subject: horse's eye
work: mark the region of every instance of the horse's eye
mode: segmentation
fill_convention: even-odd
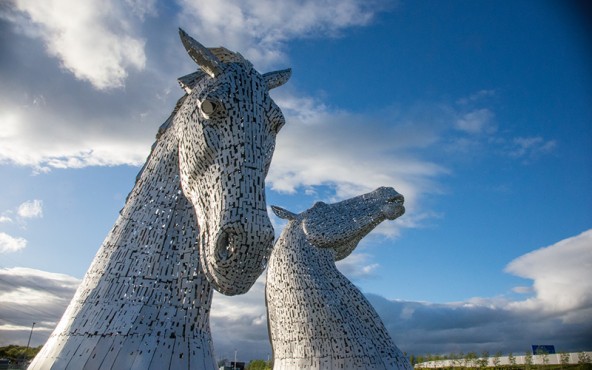
[[[201,104],[201,107],[200,105],[202,112],[206,115],[210,115],[214,113],[217,110],[218,106],[216,103],[210,100],[205,99]]]

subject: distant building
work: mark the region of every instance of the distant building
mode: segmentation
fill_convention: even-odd
[[[244,370],[245,368],[245,362],[241,362],[237,361],[236,363],[233,361],[224,360],[223,362],[218,364],[219,366],[219,370]]]
[[[0,369],[9,369],[10,364],[10,360],[5,358],[1,358],[0,361]]]

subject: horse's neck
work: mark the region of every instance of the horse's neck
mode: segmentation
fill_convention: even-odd
[[[315,271],[325,271],[335,269],[334,261],[335,251],[329,248],[319,248],[313,245],[308,241],[300,223],[294,222],[290,222],[282,233],[275,246],[272,253],[272,261],[275,265],[276,269],[276,273],[282,274],[284,272],[290,271],[299,274],[315,273]]]
[[[157,225],[148,225],[151,220],[144,217],[149,215],[148,210],[154,210],[153,215],[157,215],[161,212],[173,209],[180,203],[188,203],[182,194],[179,173],[177,141],[172,137],[172,133],[165,133],[154,145],[151,153],[146,163],[139,174],[134,187],[128,196],[126,203],[121,212],[122,217],[136,218],[140,215],[143,219],[143,225],[152,226]],[[154,223],[159,217],[153,216]]]
[[[116,223],[104,242],[89,271],[87,280],[90,285],[101,285],[102,276],[111,276],[106,279],[133,279],[135,283],[129,292],[115,293],[110,290],[111,294],[125,295],[130,300],[144,302],[148,299],[175,300],[185,300],[187,296],[199,293],[200,298],[193,303],[197,306],[210,306],[211,287],[205,278],[199,262],[198,227],[193,207],[181,190],[178,168],[177,144],[172,134],[165,132],[156,143],[125,204]],[[149,286],[158,286],[165,296],[159,297],[142,289],[145,287],[150,290]],[[171,301],[172,306],[182,303]]]
[[[155,144],[151,153],[144,167],[138,176],[135,186],[129,195],[125,206],[121,212],[122,225],[133,228],[135,233],[144,232],[144,238],[138,241],[140,245],[152,246],[155,253],[175,253],[181,255],[191,253],[191,260],[197,264],[196,268],[200,274],[198,240],[199,230],[193,206],[183,193],[179,173],[178,144],[173,131],[163,133]],[[163,265],[171,262],[161,261]]]

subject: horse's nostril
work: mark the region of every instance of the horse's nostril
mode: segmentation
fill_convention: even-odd
[[[404,197],[400,194],[396,196],[391,198],[387,199],[387,203],[391,203],[402,204],[404,203]]]
[[[230,240],[228,232],[222,231],[218,237],[216,243],[216,252],[218,259],[222,260],[223,261],[228,259],[230,254],[231,254],[230,247]]]

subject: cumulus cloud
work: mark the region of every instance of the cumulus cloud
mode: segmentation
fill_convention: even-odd
[[[240,50],[257,64],[266,65],[278,60],[282,43],[293,38],[331,36],[348,27],[367,25],[377,12],[385,9],[384,5],[356,0],[319,2],[283,1],[279,3],[252,1],[239,3],[221,2],[211,3],[180,1],[179,7],[160,14],[156,1],[95,1],[73,4],[64,0],[50,0],[42,3],[26,0],[15,0],[0,11],[0,31],[11,32],[9,44],[0,45],[0,52],[4,56],[0,70],[3,82],[0,92],[0,162],[32,167],[35,172],[46,172],[55,168],[79,168],[89,166],[141,165],[145,159],[158,126],[172,109],[181,92],[174,90],[180,62],[190,71],[196,67],[183,52],[174,29],[166,36],[141,27],[147,17],[158,17],[159,21],[179,23],[205,43],[213,45],[223,44],[231,49]],[[72,75],[100,90],[110,89],[108,93],[85,88],[89,85],[71,80]],[[56,59],[66,73],[59,73],[54,66]],[[145,44],[144,38],[149,38],[153,46]],[[125,85],[125,89],[112,89]]]
[[[84,120],[53,110],[58,107],[42,110],[29,110],[25,107],[13,107],[7,108],[13,111],[13,122],[18,122],[19,126],[11,135],[7,134],[4,138],[0,138],[2,145],[0,149],[0,162],[10,162],[20,165],[33,167],[37,172],[45,172],[53,168],[80,168],[90,166],[107,166],[128,164],[133,165],[138,165],[144,162],[150,146],[150,135],[146,135],[146,130],[139,131],[139,136],[134,138],[121,129],[117,132],[98,132],[91,137],[85,131],[100,128],[105,124],[95,121],[91,118],[86,121],[85,126],[75,125],[76,120]],[[0,129],[5,126],[10,125],[11,119],[4,120],[0,116]]]
[[[563,240],[553,245],[533,251],[514,260],[506,267],[506,271],[521,277],[533,280],[532,288],[535,294],[533,297],[521,302],[512,303],[513,308],[559,314],[564,321],[575,323],[582,323],[589,320],[592,316],[592,230],[588,230],[574,237]]]
[[[374,295],[369,297],[399,345],[415,353],[439,353],[480,351],[524,352],[533,343],[553,343],[560,351],[575,351],[588,350],[587,346],[592,340],[592,229],[581,234],[526,254],[510,262],[505,271],[532,280],[534,290],[520,285],[516,290],[522,293],[535,293],[532,297],[517,302],[504,297],[476,298],[463,302],[439,304],[393,301]]]
[[[364,253],[360,253],[354,252],[346,258],[335,263],[339,271],[350,278],[355,280],[375,277],[375,270],[380,266],[379,264],[371,261],[371,255]]]
[[[31,53],[31,62],[42,75],[54,75],[59,81],[52,82],[65,88],[56,90],[51,84],[39,84],[37,80],[40,76],[28,71],[13,75],[0,67],[0,74],[5,82],[0,88],[0,162],[32,167],[36,172],[45,172],[54,168],[78,168],[92,166],[139,165],[145,161],[158,126],[164,121],[174,105],[174,97],[167,94],[167,87],[158,76],[148,73],[132,87],[107,94],[97,92],[55,71],[50,63],[45,63],[43,55],[38,55],[30,45],[24,45],[24,52]],[[22,63],[14,54],[14,49],[4,49],[7,60],[12,58],[14,64]],[[16,35],[16,41],[23,42],[23,37]],[[174,76],[168,79],[174,85]]]
[[[30,0],[13,0],[14,7],[30,21],[25,29],[23,20],[23,31],[31,35],[42,39],[49,54],[59,59],[63,67],[74,74],[77,78],[88,81],[99,90],[123,86],[129,68],[142,69],[145,65],[144,40],[132,35],[133,31],[130,26],[131,20],[126,16],[127,12],[115,1],[94,1],[74,2],[63,0],[34,1]],[[135,10],[139,9],[136,3],[127,1]],[[139,10],[143,16],[150,10]]]
[[[441,179],[449,174],[459,153],[466,159],[465,151],[488,145],[487,135],[495,135],[496,129],[494,109],[476,106],[476,102],[494,93],[485,91],[477,93],[462,104],[448,104],[444,102],[417,102],[404,108],[394,106],[378,108],[370,112],[355,113],[326,105],[318,99],[294,95],[288,91],[278,91],[274,98],[283,110],[288,122],[278,137],[277,146],[267,182],[274,191],[291,194],[296,192],[314,194],[317,187],[326,186],[335,190],[332,198],[322,200],[337,201],[370,191],[380,186],[392,186],[405,196],[406,215],[395,223],[384,223],[374,232],[390,237],[397,236],[402,227],[417,227],[439,214],[423,209],[421,201],[428,194],[436,194],[444,191],[440,184]],[[435,153],[439,153],[437,162],[433,160]]]
[[[0,77],[4,83],[0,87],[0,162],[32,167],[35,172],[46,172],[54,168],[78,168],[91,166],[139,165],[144,162],[157,129],[174,106],[176,98],[182,95],[181,90],[175,90],[176,77],[186,72],[179,68],[179,59],[187,59],[187,65],[194,69],[187,55],[175,53],[177,58],[171,58],[170,48],[183,52],[174,28],[166,35],[141,26],[146,17],[158,16],[156,1],[98,1],[72,2],[60,0],[42,2],[14,0],[0,8],[0,31],[5,37],[0,45]],[[149,38],[158,45],[154,50],[147,47],[143,38]]]
[[[21,250],[25,248],[27,244],[27,240],[23,238],[19,237],[14,237],[7,234],[3,232],[0,232],[0,253],[8,253],[15,252]]]
[[[335,197],[332,201],[341,200],[373,190],[380,186],[392,186],[405,195],[407,209],[413,209],[420,195],[434,191],[436,178],[448,172],[446,168],[422,157],[417,152],[438,142],[442,123],[436,112],[419,118],[414,110],[402,113],[385,110],[372,114],[357,114],[340,110],[330,110],[322,105],[314,106],[309,100],[284,94],[276,99],[284,111],[288,122],[278,137],[274,158],[267,180],[273,190],[290,193],[320,185],[327,185],[335,187]],[[422,112],[439,109],[431,107]],[[408,217],[406,222],[412,222]]]
[[[180,14],[181,23],[189,30],[213,46],[224,45],[230,49],[243,50],[243,54],[257,65],[263,66],[284,59],[286,55],[282,53],[283,43],[291,39],[307,37],[333,36],[343,29],[355,26],[363,26],[369,23],[377,12],[394,5],[390,2],[351,0],[304,1],[288,0],[275,1],[267,0],[250,0],[239,2],[228,0],[212,2],[181,0],[180,4],[183,10]]]
[[[4,215],[0,215],[0,223],[11,223],[13,221],[11,217]]]
[[[32,201],[27,201],[23,203],[18,207],[17,212],[18,216],[25,219],[30,218],[41,218],[43,215],[43,202],[40,200],[30,200]]]

